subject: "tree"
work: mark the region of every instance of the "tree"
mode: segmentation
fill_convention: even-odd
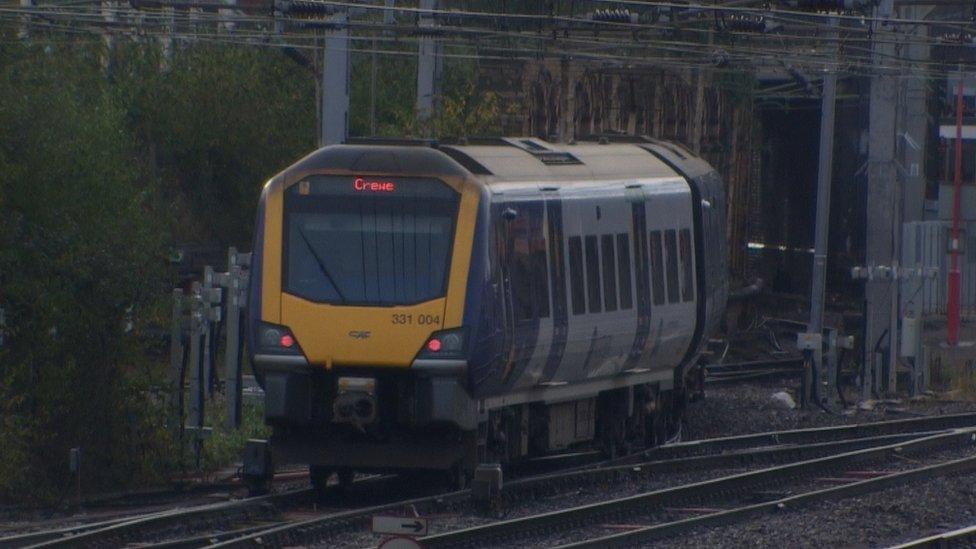
[[[101,74],[97,46],[80,44],[28,47],[4,39],[0,54],[5,61],[0,67],[0,305],[7,310],[8,330],[7,345],[0,350],[0,477],[0,497],[23,499],[57,496],[66,484],[68,448],[79,446],[85,450],[87,483],[104,486],[130,478],[146,478],[156,466],[157,446],[166,442],[144,434],[153,422],[142,386],[130,372],[138,368],[141,325],[127,331],[127,319],[140,317],[167,287],[162,248],[166,234],[151,208],[153,191],[135,163],[123,111]]]

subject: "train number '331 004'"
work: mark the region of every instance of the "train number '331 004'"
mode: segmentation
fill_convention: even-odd
[[[441,321],[439,315],[419,314],[421,315],[403,314],[393,314],[391,318],[392,324],[412,324],[416,323],[420,325],[439,325]]]

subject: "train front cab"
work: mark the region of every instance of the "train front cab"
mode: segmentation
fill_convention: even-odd
[[[472,252],[481,197],[479,187],[465,179],[465,172],[437,152],[424,148],[379,150],[340,146],[317,151],[268,183],[262,194],[257,225],[251,293],[250,323],[253,367],[265,391],[265,417],[274,430],[272,440],[276,462],[310,463],[317,472],[402,468],[449,469],[472,455],[464,455],[460,438],[474,432],[478,422],[465,386],[469,334],[462,329],[470,270],[484,264]]]

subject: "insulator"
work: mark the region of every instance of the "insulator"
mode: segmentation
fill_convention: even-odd
[[[729,61],[728,55],[726,51],[721,49],[716,49],[712,54],[711,62],[714,67],[724,67],[728,65]]]
[[[258,13],[269,14],[273,13],[275,8],[273,0],[236,0],[235,9],[236,9],[245,13]]]
[[[608,9],[604,9],[596,10],[590,14],[590,19],[594,21],[624,23],[636,23],[638,19],[637,14],[627,9],[610,8]]]
[[[954,33],[946,33],[940,36],[940,40],[945,43],[958,44],[973,44],[976,40],[976,36],[969,32],[958,32]]]
[[[721,26],[727,30],[738,32],[765,33],[767,29],[766,17],[748,14],[732,14],[724,17],[721,21]]]
[[[638,14],[637,20],[641,23],[648,24],[652,24],[658,22],[661,18],[662,14],[660,8],[653,7]]]
[[[797,10],[812,11],[832,11],[861,10],[869,8],[877,4],[877,0],[781,0],[779,2]]]
[[[290,15],[329,15],[336,11],[334,7],[328,4],[314,0],[291,0],[286,3],[282,3],[287,8],[281,11]]]

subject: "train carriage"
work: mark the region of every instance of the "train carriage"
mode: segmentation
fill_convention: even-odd
[[[671,435],[705,342],[724,312],[727,287],[724,190],[715,170],[680,146],[646,138],[604,139],[561,145],[530,138],[503,138],[448,144],[422,143],[350,144],[320,148],[270,180],[261,194],[256,230],[248,314],[252,365],[265,391],[265,418],[273,428],[272,446],[277,461],[309,463],[318,484],[332,472],[443,468],[462,478],[480,461],[510,462],[593,441],[612,452],[631,444],[653,443]]]

